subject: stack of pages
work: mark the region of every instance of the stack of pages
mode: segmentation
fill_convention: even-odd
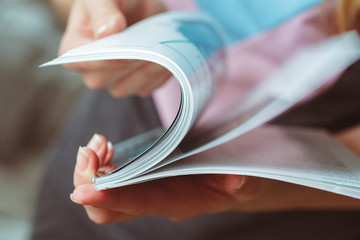
[[[159,64],[168,69],[178,81],[181,97],[178,112],[172,124],[166,129],[155,129],[115,145],[115,155],[111,164],[117,166],[115,170],[94,179],[95,186],[99,190],[124,186],[166,177],[194,174],[237,174],[269,178],[307,186],[353,197],[360,198],[360,161],[358,157],[324,131],[318,129],[290,128],[266,125],[266,123],[283,113],[318,90],[353,63],[360,58],[360,40],[354,31],[330,38],[300,51],[289,59],[277,72],[257,86],[240,102],[228,103],[220,108],[211,107],[221,100],[222,94],[214,94],[219,83],[226,77],[226,50],[224,31],[212,17],[200,12],[170,12],[151,17],[132,26],[122,32],[69,51],[44,66],[86,61],[125,59],[148,61]]]

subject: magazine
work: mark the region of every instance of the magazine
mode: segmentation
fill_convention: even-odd
[[[133,25],[124,31],[71,50],[42,66],[46,66],[86,61],[128,59],[154,62],[168,69],[177,80],[181,96],[177,113],[172,123],[167,129],[157,128],[114,145],[115,154],[111,163],[113,170],[93,180],[97,190],[109,189],[166,177],[194,174],[237,174],[269,178],[307,186],[353,197],[360,198],[360,161],[357,156],[333,138],[325,130],[271,126],[265,124],[324,87],[349,66],[360,58],[360,41],[356,32],[348,32],[302,49],[291,57],[278,71],[266,79],[239,102],[226,102],[220,88],[226,83],[226,35],[220,24],[206,13],[195,11],[182,11],[165,13],[154,16]]]

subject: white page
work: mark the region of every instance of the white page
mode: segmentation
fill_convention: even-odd
[[[336,76],[358,59],[360,58],[360,39],[355,31],[338,36],[333,37],[313,46],[302,49],[287,61],[286,64],[257,87],[240,103],[236,102],[212,112],[212,114],[205,117],[211,120],[202,119],[202,125],[197,125],[195,130],[199,132],[203,132],[203,139],[199,139],[201,143],[199,148],[190,149],[186,154],[186,156],[192,155],[222,144],[247,132],[269,121],[283,113],[331,81]],[[220,97],[214,101],[221,101]],[[196,146],[190,137],[193,146]]]
[[[221,50],[224,46],[225,42],[222,28],[213,18],[202,12],[188,12],[175,12],[160,14],[147,19],[131,26],[122,32],[71,50],[58,58],[42,66],[46,66],[86,61],[125,59],[130,59],[150,61],[161,65],[166,68],[175,76],[178,81],[181,92],[180,108],[174,122],[159,140],[142,153],[140,158],[123,168],[129,178],[138,173],[138,168],[146,169],[158,163],[176,148],[203,110],[213,94],[215,87],[225,73],[224,66],[224,54]]]
[[[145,175],[128,181],[116,183],[116,186],[121,186],[171,176],[197,174],[241,174],[262,177],[284,181],[312,187],[354,197],[360,198],[360,159],[354,154],[325,132],[316,129],[296,128],[288,128],[271,126],[263,126],[245,134],[242,136],[227,143],[201,153],[194,155]],[[100,184],[97,188],[102,189]]]
[[[195,137],[190,136],[187,140],[190,147],[185,147],[184,153],[169,157],[154,167],[153,169],[169,164],[173,162],[223,144],[247,132],[260,126],[284,112],[323,86],[347,67],[360,58],[360,41],[356,32],[349,32],[349,33],[331,38],[313,46],[304,49],[294,56],[277,72],[268,78],[259,86],[241,103],[234,103],[212,112],[213,113],[204,117],[211,119],[211,120],[202,119],[202,124],[195,127]],[[220,97],[214,101],[221,101]]]
[[[192,160],[184,159],[180,162],[176,163],[135,179],[131,179],[155,165],[176,148],[204,108],[211,96],[217,80],[214,76],[222,76],[223,72],[222,57],[222,52],[216,52],[221,44],[222,39],[208,37],[215,31],[221,31],[217,24],[205,15],[197,13],[172,13],[157,16],[136,25],[123,32],[70,51],[46,65],[85,61],[120,59],[136,59],[155,62],[169,69],[178,80],[182,95],[179,113],[173,124],[165,134],[168,140],[155,145],[140,158],[117,173],[99,178],[94,180],[98,189],[120,186],[167,176],[187,174],[221,173],[244,174],[267,177],[302,184],[313,184],[322,189],[330,188],[337,189],[334,185],[338,183],[340,191],[356,191],[358,180],[354,174],[349,174],[348,164],[336,167],[322,163],[311,167],[318,166],[318,171],[311,173],[308,169],[317,169],[309,167],[306,171],[296,164],[291,168],[285,164],[280,167],[272,162],[269,167],[264,162],[248,161],[254,165],[246,164],[238,158],[233,158],[235,165],[225,161],[231,158],[218,162],[220,155],[215,159],[211,159],[216,150],[207,150],[215,146],[219,154],[227,145],[221,145],[263,124],[285,111],[323,85],[330,79],[360,57],[360,46],[358,36],[353,32],[334,38],[297,55],[283,68],[268,81],[254,92],[247,102],[240,105],[246,107],[230,108],[232,114],[217,113],[215,120],[223,118],[232,126],[227,125],[217,133],[215,138],[210,137],[205,145],[173,158],[168,159],[164,164],[201,152],[189,159],[198,159],[195,165]],[[330,150],[321,149],[318,151],[308,151],[311,166],[318,157],[324,157]],[[335,155],[327,159],[339,160],[334,156],[339,153],[351,156],[345,151],[336,145]],[[286,159],[290,157],[299,156],[299,152],[294,151],[291,156],[283,155],[278,159]],[[196,27],[188,29],[181,29],[186,23]],[[205,26],[210,27],[205,32],[197,31]],[[116,181],[113,185],[106,183],[105,179]],[[356,161],[350,161],[358,170]],[[329,174],[324,178],[323,173]],[[239,152],[233,152],[237,154],[243,155]],[[257,160],[262,158],[257,156]]]
[[[115,173],[104,176],[94,179],[94,183],[100,189],[108,182],[114,181],[118,182],[122,181],[126,181],[144,172],[149,172],[161,167],[189,156],[194,155],[225,143],[249,131],[258,127],[284,112],[323,86],[334,77],[354,62],[360,57],[360,41],[355,31],[349,33],[331,38],[321,43],[305,49],[297,54],[286,63],[285,66],[272,76],[253,92],[251,93],[249,98],[242,104],[237,103],[238,107],[229,108],[223,113],[218,113],[211,118],[216,119],[222,119],[226,124],[213,129],[202,128],[198,126],[205,134],[196,140],[200,140],[201,145],[194,141],[191,137],[187,139],[188,145],[192,147],[184,153],[177,154],[173,154],[150,169],[141,165],[134,165],[130,170],[125,168]],[[229,112],[234,118],[232,122],[227,121],[223,118],[229,117]]]
[[[61,56],[41,66],[47,66],[86,61],[123,59],[130,59],[150,61],[161,65],[168,69],[177,78],[184,98],[188,98],[187,94],[191,95],[191,100],[195,102],[193,112],[192,121],[196,120],[211,97],[217,81],[221,81],[221,77],[225,74],[223,52],[218,51],[225,46],[224,32],[221,26],[211,17],[203,12],[195,11],[186,11],[182,12],[173,12],[160,14],[146,19],[133,25],[121,32],[74,49],[70,50]]]

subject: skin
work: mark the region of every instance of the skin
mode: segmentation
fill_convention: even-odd
[[[84,206],[89,218],[95,223],[104,224],[126,221],[145,216],[161,216],[176,221],[181,221],[201,215],[227,211],[238,211],[247,212],[270,211],[302,209],[358,209],[360,205],[360,200],[306,187],[273,180],[237,175],[205,175],[185,176],[162,179],[124,187],[100,191],[96,191],[91,179],[96,176],[98,169],[104,167],[109,161],[113,154],[113,149],[104,136],[94,135],[87,146],[79,149],[74,174],[74,183],[75,189],[70,198],[76,203]],[[360,125],[343,133],[339,133],[336,137],[360,156],[360,146],[358,139],[360,139]]]
[[[235,175],[201,175],[176,177],[148,182],[135,185],[102,191],[96,191],[91,179],[101,172],[107,171],[111,166],[107,165],[113,154],[112,145],[108,143],[105,137],[100,135],[94,135],[86,147],[80,148],[77,157],[77,161],[74,171],[74,183],[75,189],[70,198],[77,204],[83,205],[90,219],[94,222],[100,224],[127,221],[143,216],[162,216],[175,221],[182,221],[196,216],[226,211],[246,211],[246,212],[287,210],[292,209],[358,209],[360,205],[359,200],[306,187],[267,179]],[[68,50],[121,31],[130,25],[142,19],[165,10],[162,4],[154,0],[137,0],[133,1],[123,0],[75,0],[70,13],[67,27],[59,51],[60,55]],[[159,66],[152,63],[135,61],[114,60],[68,64],[64,66],[78,72],[83,76],[85,84],[90,88],[95,89],[106,88],[113,97],[125,97],[133,95],[142,96],[147,96],[169,78],[170,73]],[[358,144],[360,136],[360,127],[356,127],[335,136],[356,153],[360,156],[360,145]],[[66,2],[67,6],[62,12],[66,15],[72,0],[62,1],[52,0],[60,4]]]
[[[67,26],[59,50],[59,55],[71,49],[124,30],[130,25],[140,20],[155,14],[165,11],[165,6],[159,2],[154,0],[137,0],[133,1],[117,0],[76,0],[73,4],[70,13]],[[157,88],[163,84],[172,75],[169,71],[158,65],[150,62],[130,60],[111,60],[107,61],[98,61],[66,64],[65,67],[81,74],[84,80],[86,86],[92,89],[107,89],[112,96],[117,97],[126,97],[134,95],[142,97],[147,97]],[[57,0],[53,0],[62,15],[65,15],[66,9],[69,8],[69,2],[65,2],[66,6],[60,4]]]

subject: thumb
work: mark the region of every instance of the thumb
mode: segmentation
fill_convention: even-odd
[[[88,183],[92,183],[92,179],[94,178],[99,167],[99,159],[96,153],[91,149],[87,147],[79,147],[79,149],[77,155],[76,164],[74,172],[74,186],[76,187],[82,184]]]
[[[93,27],[94,35],[96,39],[102,38],[109,35],[116,33],[125,29],[127,25],[125,16],[124,15],[117,3],[116,0],[88,0],[84,2],[88,11],[91,23]]]
[[[74,5],[70,17],[69,23],[72,29],[82,29],[85,22],[86,23],[90,23],[92,30],[94,39],[97,39],[105,37],[123,30],[126,28],[127,24],[126,19],[116,0],[78,0]]]

